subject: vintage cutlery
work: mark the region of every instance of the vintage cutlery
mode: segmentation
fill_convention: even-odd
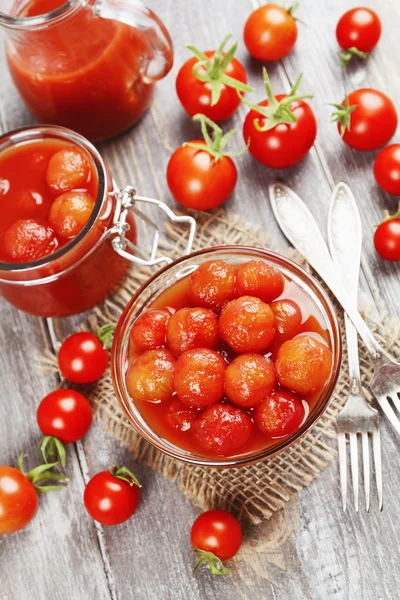
[[[343,287],[322,234],[312,214],[301,199],[283,183],[275,182],[269,188],[271,204],[275,216],[283,232],[293,246],[299,250],[325,282],[347,313],[365,344],[372,358],[374,365],[374,374],[368,385],[385,414],[398,433],[400,433],[400,421],[395,409],[400,413],[400,364],[383,350],[354,306]]]
[[[370,509],[370,468],[369,435],[371,433],[379,508],[382,509],[382,480],[379,417],[378,411],[371,407],[364,397],[361,381],[358,352],[357,331],[345,312],[345,326],[347,342],[350,385],[350,391],[347,402],[337,418],[339,465],[343,510],[346,510],[347,498],[347,478],[346,437],[348,437],[350,446],[350,457],[355,509],[358,513],[358,471],[358,433],[361,437],[363,470],[366,510]],[[347,293],[349,301],[357,308],[358,286],[362,244],[362,227],[359,211],[352,192],[346,184],[340,183],[334,188],[328,219],[328,238],[330,252],[338,274]]]

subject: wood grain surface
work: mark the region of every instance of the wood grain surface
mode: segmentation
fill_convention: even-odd
[[[399,501],[400,477],[399,441],[391,427],[382,420],[382,447],[384,490],[384,512],[378,514],[374,492],[371,513],[341,512],[336,462],[273,519],[245,532],[245,542],[230,577],[213,577],[205,570],[193,577],[189,529],[198,512],[173,484],[140,465],[133,464],[127,451],[104,433],[101,424],[95,424],[82,443],[68,449],[70,482],[67,490],[42,496],[38,514],[26,530],[0,538],[0,600],[101,600],[105,599],[174,600],[347,600],[396,600],[398,596],[398,548],[400,540]],[[400,25],[400,3],[396,0],[364,2],[381,14],[384,35],[367,63],[354,62],[345,76],[338,66],[334,31],[339,15],[355,4],[349,0],[302,0],[298,15],[306,24],[299,23],[299,36],[294,52],[284,61],[268,68],[276,93],[288,90],[300,71],[304,73],[301,90],[314,92],[313,107],[318,117],[319,131],[317,144],[303,164],[280,174],[260,166],[248,155],[238,160],[240,176],[235,194],[226,205],[226,209],[260,225],[269,234],[272,246],[285,251],[287,244],[274,221],[267,197],[267,185],[279,176],[305,200],[324,231],[332,186],[341,180],[350,184],[361,209],[364,232],[362,292],[380,311],[397,316],[400,291],[399,266],[379,260],[373,250],[372,233],[384,207],[393,211],[398,200],[379,191],[374,183],[372,171],[374,153],[354,153],[341,142],[334,125],[329,123],[329,103],[343,100],[344,90],[373,86],[387,92],[400,110],[400,81],[397,50]],[[238,59],[243,60],[256,91],[253,99],[262,100],[261,65],[247,55],[242,42],[242,27],[256,0],[147,0],[166,24],[174,40],[176,55],[173,72],[158,85],[153,105],[139,124],[121,137],[100,147],[120,185],[133,183],[142,194],[157,197],[175,206],[165,184],[165,169],[171,151],[184,141],[198,136],[198,129],[181,109],[174,90],[174,79],[179,67],[190,54],[183,46],[190,42],[203,49],[215,47],[228,31],[239,41]],[[41,398],[58,384],[55,376],[35,370],[36,353],[50,344],[46,322],[19,312],[0,300],[1,337],[0,362],[0,464],[14,464],[21,448],[34,460],[39,437],[35,421],[35,409]],[[81,498],[87,477],[106,467],[110,457],[135,469],[143,483],[142,502],[136,515],[128,522],[112,529],[95,525],[85,512]],[[0,126],[2,132],[33,122],[12,86],[3,57],[0,63]],[[247,110],[243,106],[227,125],[240,128],[233,144],[234,150],[243,147],[240,127]],[[73,331],[86,317],[82,315],[62,321],[63,334]]]

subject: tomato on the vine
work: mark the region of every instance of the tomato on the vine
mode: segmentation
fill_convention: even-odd
[[[370,88],[362,88],[350,93],[341,104],[332,104],[337,109],[332,114],[333,121],[337,123],[338,130],[346,144],[357,150],[368,151],[375,150],[385,145],[393,136],[397,128],[398,118],[395,106],[390,98],[380,91]]]
[[[390,215],[388,211],[384,212],[385,219],[377,228],[374,235],[374,245],[377,252],[384,260],[396,261],[400,260],[400,203],[398,210],[394,215]]]
[[[100,378],[106,370],[108,363],[108,352],[104,347],[102,343],[97,336],[89,332],[79,332],[69,336],[63,341],[58,354],[58,360],[60,371],[63,377],[72,382],[85,384],[94,382]]]
[[[207,564],[214,575],[227,574],[231,570],[225,568],[222,562],[231,558],[238,552],[242,542],[242,533],[240,525],[237,519],[231,514],[224,510],[211,510],[201,514],[194,522],[191,531],[191,542],[193,547],[199,558],[194,568],[193,573],[197,570],[200,565]]]
[[[92,422],[92,409],[90,404],[86,397],[74,389],[63,388],[49,393],[41,402],[37,410],[37,420],[39,428],[45,436],[53,436],[65,443],[71,443],[80,440],[88,431]]]
[[[110,470],[101,472],[92,477],[85,488],[84,495],[84,505],[89,515],[95,520],[105,525],[117,525],[127,520],[133,515],[137,508],[139,501],[139,490],[140,484],[137,478],[128,468],[112,465]]]
[[[235,130],[230,131],[224,135],[220,127],[203,115],[194,115],[193,119],[200,122],[204,140],[196,140],[183,144],[172,154],[167,167],[167,184],[176,201],[185,207],[197,210],[208,210],[222,204],[232,193],[235,187],[237,179],[237,169],[231,157],[240,156],[243,152],[225,152],[226,145]],[[213,140],[207,132],[207,125],[213,130]]]
[[[227,35],[217,50],[202,52],[193,46],[186,46],[196,55],[185,62],[178,73],[176,81],[176,89],[179,100],[186,111],[190,116],[201,113],[214,121],[225,120],[234,114],[240,105],[240,99],[239,95],[254,90],[247,84],[247,76],[244,67],[234,56],[238,44],[234,44],[225,54],[224,47],[231,35]]]
[[[348,65],[353,56],[361,58],[366,58],[367,54],[376,46],[380,38],[382,29],[380,20],[377,14],[369,8],[364,7],[360,7],[349,10],[339,19],[336,30],[336,36],[338,43],[345,52],[339,52],[339,56],[344,67]]]
[[[261,163],[271,168],[282,169],[294,166],[304,159],[314,143],[317,131],[316,119],[310,106],[302,100],[313,96],[309,94],[297,95],[297,89],[301,79],[301,75],[296,82],[288,95],[280,95],[274,96],[266,68],[263,72],[265,86],[268,98],[257,105],[253,105],[246,101],[242,100],[251,109],[246,117],[243,128],[244,141],[249,144],[249,152]]]
[[[388,146],[382,149],[377,156],[374,165],[374,174],[377,184],[386,192],[393,195],[400,195],[400,144],[396,143]]]
[[[276,61],[281,59],[288,55],[292,50],[297,39],[297,27],[296,20],[292,15],[297,8],[300,2],[296,2],[288,9],[272,3],[266,4],[258,8],[251,13],[246,22],[244,30],[244,42],[250,54],[255,58],[262,61]]]
[[[44,492],[62,488],[68,480],[63,475],[55,473],[51,470],[59,463],[52,463],[41,465],[33,469],[29,473],[25,473],[23,469],[23,454],[21,454],[18,461],[18,469],[10,466],[0,466],[0,535],[13,533],[22,529],[28,525],[35,515],[38,507],[38,491]],[[49,480],[53,480],[53,485],[49,484]]]

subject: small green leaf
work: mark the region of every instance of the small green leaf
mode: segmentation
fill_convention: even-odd
[[[193,569],[192,573],[195,574],[198,569],[202,564],[206,564],[214,575],[223,575],[231,573],[231,569],[226,568],[223,563],[214,553],[202,550],[195,548],[194,553],[198,554],[199,558]]]

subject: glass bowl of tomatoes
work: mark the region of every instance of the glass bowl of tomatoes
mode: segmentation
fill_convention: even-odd
[[[328,406],[339,372],[341,360],[341,335],[334,308],[328,296],[316,280],[300,266],[285,257],[267,250],[243,246],[224,246],[209,248],[184,256],[156,273],[142,285],[125,308],[115,331],[111,361],[113,384],[119,403],[134,429],[148,442],[171,457],[193,464],[214,467],[231,467],[245,465],[264,460],[286,449],[312,428]]]

